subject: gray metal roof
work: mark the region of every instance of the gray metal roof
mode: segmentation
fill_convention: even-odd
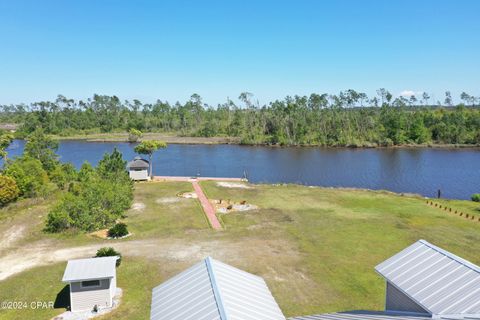
[[[265,320],[286,320],[263,279],[257,276],[238,269],[208,257],[202,261],[153,289],[150,320]]]
[[[131,161],[127,163],[127,169],[133,168],[142,169],[148,169],[149,167],[149,161],[140,157],[137,156]]]
[[[433,320],[429,317],[419,316],[411,316],[403,314],[397,313],[390,313],[370,311],[351,311],[347,312],[343,312],[322,314],[306,316],[294,317],[287,319],[290,320]],[[458,317],[452,318],[448,317],[442,317],[437,319],[452,320],[476,320],[480,319],[480,317]]]
[[[87,280],[109,278],[113,278],[116,273],[116,262],[119,257],[117,256],[113,256],[111,257],[104,257],[81,259],[73,260],[69,260],[62,279],[63,282],[67,282]]]
[[[480,268],[472,263],[433,245],[424,240],[420,240],[412,245],[375,267],[376,271],[397,288],[433,315],[460,315],[480,315]]]

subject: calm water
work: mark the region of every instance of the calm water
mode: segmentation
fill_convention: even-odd
[[[469,199],[471,194],[480,192],[480,150],[470,149],[451,150],[439,149],[339,149],[317,148],[279,148],[224,145],[169,145],[167,149],[161,150],[155,154],[153,163],[155,175],[165,175],[239,177],[246,171],[250,182],[278,183],[283,182],[334,187],[351,187],[375,189],[383,189],[399,192],[416,193],[431,197],[435,196],[438,189],[442,189],[442,196],[448,198]],[[135,156],[133,149],[134,145],[126,143],[99,143],[76,141],[62,141],[58,151],[63,162],[71,162],[78,167],[85,161],[96,164],[105,152],[111,152],[115,145],[120,149],[127,161]],[[10,148],[9,157],[21,154],[23,147],[23,141],[15,141]]]

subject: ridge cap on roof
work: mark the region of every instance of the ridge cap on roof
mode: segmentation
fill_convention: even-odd
[[[106,256],[104,257],[92,257],[86,258],[72,259],[68,260],[68,262],[73,261],[81,261],[92,260],[96,261],[103,260],[115,259],[115,261],[119,259],[119,256]]]
[[[440,253],[452,259],[474,271],[478,273],[480,273],[480,267],[471,262],[452,253],[446,250],[436,246],[423,239],[421,239],[416,242],[419,242]]]
[[[209,276],[211,285],[217,305],[217,306],[221,320],[228,320],[228,318],[225,306],[223,300],[220,288],[219,287],[216,279],[214,267],[213,262],[217,262],[209,256],[208,256],[204,259],[206,266],[207,272]]]

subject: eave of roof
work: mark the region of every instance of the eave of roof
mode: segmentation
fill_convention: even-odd
[[[432,317],[410,315],[401,313],[389,312],[367,311],[352,311],[320,314],[303,316],[293,317],[287,319],[289,320],[432,320]],[[436,319],[447,320],[480,320],[480,315],[474,315],[450,316],[437,317]]]

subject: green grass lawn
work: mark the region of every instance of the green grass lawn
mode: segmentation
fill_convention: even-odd
[[[148,319],[152,288],[172,276],[198,261],[200,256],[208,255],[263,277],[286,316],[359,309],[382,310],[384,303],[384,282],[373,270],[377,264],[419,239],[427,240],[475,263],[480,265],[480,222],[469,220],[428,205],[423,198],[405,197],[385,192],[316,188],[293,185],[252,185],[252,189],[237,189],[220,187],[214,182],[201,182],[202,187],[209,198],[248,202],[259,206],[258,210],[224,214],[219,216],[226,229],[218,232],[210,230],[197,200],[183,199],[178,202],[167,202],[179,192],[193,190],[189,182],[137,183],[134,202],[144,204],[143,210],[130,210],[126,221],[133,236],[122,241],[158,239],[164,245],[163,250],[171,245],[187,251],[182,255],[171,257],[157,254],[160,248],[142,256],[126,256],[118,270],[118,286],[124,289],[124,297],[120,308],[101,319]],[[54,299],[63,286],[60,281],[65,263],[30,270],[0,282],[0,300]],[[40,313],[28,311],[0,311],[0,319],[40,318]],[[442,201],[450,206],[476,214],[478,205],[469,201]],[[41,311],[41,318],[47,318],[62,310]]]
[[[145,208],[138,210],[130,210],[125,221],[129,227],[129,231],[134,234],[134,238],[146,238],[183,235],[187,232],[203,230],[209,231],[209,226],[198,199],[188,199],[176,197],[179,192],[192,192],[193,188],[190,182],[172,182],[166,183],[150,182],[148,183],[137,183],[135,186],[135,194],[134,203]]]

